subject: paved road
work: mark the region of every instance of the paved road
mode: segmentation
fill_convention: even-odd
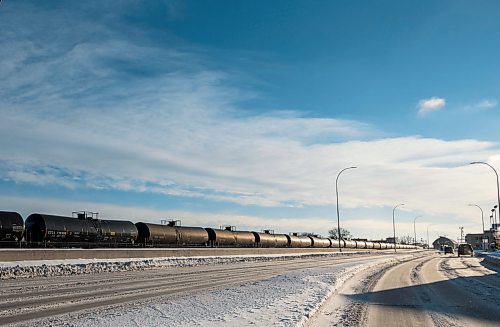
[[[367,326],[500,326],[500,276],[494,271],[483,267],[478,258],[448,256],[443,256],[414,260],[397,266],[387,271],[381,278],[367,298],[370,304],[367,319]]]
[[[42,278],[10,280],[3,281],[0,290],[0,325],[12,324],[90,309],[157,297],[223,287],[264,280],[289,271],[321,267],[331,267],[346,263],[353,263],[368,262],[374,259],[373,255],[366,254],[342,257],[306,258],[281,261],[239,263],[235,264],[179,268],[157,269],[138,271]],[[393,257],[395,254],[382,254],[374,257]]]
[[[380,264],[366,269],[350,278],[337,293],[330,297],[308,324],[312,326],[500,326],[500,277],[496,269],[484,265],[479,258],[469,258],[421,252],[412,255],[388,254],[382,256],[392,260],[380,260]],[[362,264],[374,261],[373,255],[357,255],[350,257],[306,258],[283,261],[237,263],[225,265],[161,269],[98,274],[12,280],[1,281],[0,294],[0,325],[26,323],[36,325],[37,319],[137,301],[155,297],[193,293],[209,289],[231,287],[262,280],[292,271],[321,267],[331,267],[352,263]]]
[[[338,294],[325,303],[316,316],[310,321],[309,326],[425,326],[500,326],[500,276],[497,268],[484,265],[481,258],[459,257],[434,253],[434,254],[380,267],[362,272],[344,285]]]

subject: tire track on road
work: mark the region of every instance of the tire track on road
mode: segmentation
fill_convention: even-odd
[[[124,281],[118,278],[108,284],[109,288],[89,291],[88,287],[96,287],[94,274],[90,277],[91,285],[82,284],[76,288],[85,292],[75,295],[75,289],[70,286],[54,289],[52,293],[48,293],[46,288],[39,291],[40,296],[34,299],[36,292],[30,292],[26,298],[22,294],[16,298],[16,302],[3,301],[1,309],[1,319],[0,324],[16,323],[33,319],[38,319],[88,309],[119,304],[153,297],[170,295],[257,281],[267,279],[285,272],[304,269],[333,266],[346,263],[374,260],[371,256],[357,257],[346,258],[310,259],[298,259],[286,261],[268,262],[258,264],[254,262],[235,267],[236,264],[223,266],[205,271],[200,271],[186,276],[181,273],[172,275],[171,271],[177,270],[171,267],[164,278],[156,274],[158,279],[153,281],[146,277],[140,280]],[[82,275],[79,281],[85,283],[85,277],[90,275]],[[13,294],[4,294],[7,298]],[[139,276],[143,272],[136,272]],[[40,278],[39,283],[44,281]]]
[[[360,326],[365,324],[367,320],[367,312],[370,298],[359,298],[370,293],[382,276],[395,267],[404,263],[419,260],[427,253],[418,253],[406,258],[399,258],[395,257],[394,261],[388,262],[383,262],[374,266],[364,268],[360,271],[354,272],[340,288],[327,299],[312,318],[307,322],[306,326],[314,327],[315,326]]]

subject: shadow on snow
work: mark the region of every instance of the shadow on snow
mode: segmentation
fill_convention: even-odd
[[[364,302],[370,305],[388,306],[394,309],[399,307],[406,310],[425,311],[432,313],[433,312],[450,316],[459,316],[500,323],[500,275],[497,268],[484,264],[489,270],[495,269],[496,273],[487,276],[473,277],[458,277],[448,280],[399,288],[380,291],[373,291],[360,294],[344,295],[349,299],[356,302]]]

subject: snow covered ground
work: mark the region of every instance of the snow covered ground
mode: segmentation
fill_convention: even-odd
[[[500,267],[500,251],[489,252],[483,251],[474,251],[474,256],[479,257],[484,257],[485,262],[495,265]]]
[[[487,257],[486,256],[485,261],[496,266],[500,267],[500,251],[494,251],[496,252],[489,253]]]
[[[220,264],[228,264],[242,262],[289,260],[296,258],[350,256],[362,254],[366,254],[366,252],[356,252],[334,253],[330,252],[320,253],[287,254],[245,255],[182,257],[163,257],[146,259],[142,258],[112,259],[75,259],[53,260],[19,261],[0,262],[0,279],[28,278],[42,276],[46,277],[53,276],[59,276],[81,274],[92,274],[96,273],[139,270],[151,269],[169,267],[187,267]]]
[[[303,326],[329,296],[333,293],[348,279],[363,270],[380,264],[411,257],[410,254],[394,256],[374,256],[368,259],[343,263],[329,267],[290,271],[268,279],[231,287],[215,288],[187,294],[158,297],[110,307],[105,307],[65,315],[32,323],[32,326],[48,325],[53,326],[124,326],[229,326]],[[253,257],[213,258],[209,260],[257,260]],[[284,259],[279,256],[265,256],[259,258],[265,260]],[[143,265],[143,261],[139,260],[135,262]],[[158,262],[167,262],[165,258]]]

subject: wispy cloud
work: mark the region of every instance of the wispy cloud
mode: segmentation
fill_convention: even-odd
[[[474,104],[468,105],[466,105],[463,109],[464,111],[469,112],[476,112],[491,109],[496,107],[498,103],[497,104],[497,100],[493,99],[485,99],[481,101]]]
[[[432,97],[432,98],[420,100],[417,107],[418,111],[418,115],[422,117],[425,116],[430,113],[438,111],[443,108],[446,104],[446,100],[443,98],[436,97]]]
[[[182,220],[182,225],[189,226],[216,227],[227,225],[236,226],[238,230],[248,230],[259,231],[272,228],[276,233],[303,232],[313,232],[326,236],[328,230],[336,225],[331,219],[320,216],[310,215],[305,218],[295,218],[284,215],[279,218],[270,219],[266,216],[230,213],[196,212],[186,210],[172,209],[162,210],[124,205],[118,205],[76,201],[65,201],[58,199],[35,197],[12,197],[0,196],[0,207],[6,210],[19,211],[23,217],[35,212],[50,213],[67,216],[74,210],[98,210],[101,219],[129,220],[135,222],[140,222],[160,223],[160,219],[173,218]],[[364,237],[375,239],[392,235],[392,220],[380,213],[373,214],[373,210],[358,208],[355,214],[351,214],[350,218],[342,218],[342,225],[349,230],[356,237]],[[434,231],[443,234],[453,235],[457,225],[455,221],[449,219],[440,223],[436,221],[436,217],[427,216],[420,219],[417,228],[417,237],[425,237],[425,232],[421,226],[426,226],[429,222],[433,223],[430,232]],[[399,212],[397,224],[397,235],[413,235],[413,214],[408,220],[401,217],[409,214],[405,212]],[[477,219],[469,215],[461,220],[460,224],[464,226],[466,231],[473,231],[477,229]]]
[[[45,119],[29,112],[7,112],[0,133],[0,146],[8,155],[0,166],[0,175],[5,180],[42,185],[59,185],[72,188],[79,187],[139,192],[153,192],[162,194],[238,203],[244,205],[277,206],[328,205],[332,203],[332,189],[333,175],[345,166],[356,164],[361,168],[348,177],[349,183],[343,185],[343,206],[352,208],[359,206],[374,207],[388,205],[397,200],[403,194],[420,207],[438,212],[450,210],[432,200],[454,193],[453,202],[466,201],[468,192],[459,193],[456,188],[463,188],[474,180],[472,172],[455,167],[476,159],[490,157],[497,151],[494,143],[471,140],[451,141],[411,137],[371,140],[358,140],[331,142],[313,142],[315,135],[328,135],[334,139],[340,135],[337,126],[342,125],[341,139],[345,138],[344,129],[349,129],[348,135],[363,133],[363,124],[328,119],[286,118],[259,116],[238,117],[227,111],[194,110],[166,111],[154,108],[144,115],[142,109],[112,110],[101,112],[74,113],[61,118],[54,113]]]
[[[44,28],[29,29],[27,22],[4,16],[0,17],[0,43],[10,45],[0,47],[0,115],[1,179],[28,185],[57,185],[74,189],[83,188],[155,193],[266,207],[287,206],[298,207],[331,205],[335,174],[343,168],[353,164],[361,168],[342,178],[342,209],[389,207],[400,201],[429,214],[463,216],[462,204],[471,202],[471,195],[487,200],[490,196],[488,171],[474,171],[460,166],[470,161],[490,159],[493,164],[500,164],[494,157],[499,144],[474,140],[447,141],[430,138],[412,137],[380,138],[380,133],[371,125],[360,121],[329,118],[313,118],[296,111],[263,112],[260,108],[242,109],[239,103],[259,96],[240,75],[212,68],[199,49],[170,45],[157,46],[142,42],[90,19],[73,22],[71,15],[44,16],[44,10],[32,10],[23,19],[38,21]],[[446,99],[434,97],[420,101],[419,114],[423,115],[444,108]],[[71,26],[71,34],[62,33],[60,26]],[[91,33],[99,36],[93,39],[85,39]]]
[[[61,26],[72,25],[73,38],[63,33],[57,39],[39,42],[40,32],[13,20],[10,29],[17,28],[27,37],[21,39],[13,38],[14,33],[3,32],[2,37],[9,47],[3,47],[5,62],[0,71],[3,82],[0,92],[0,104],[3,115],[0,144],[8,156],[1,159],[0,172],[3,179],[41,185],[53,183],[68,187],[83,187],[154,192],[268,206],[302,202],[301,197],[284,195],[283,188],[301,172],[294,168],[296,155],[305,155],[312,145],[364,138],[376,132],[370,125],[357,121],[326,118],[310,118],[293,111],[279,111],[256,114],[237,106],[241,101],[259,96],[239,85],[246,83],[222,71],[210,69],[195,49],[183,50],[179,46],[162,47],[145,44],[93,21],[80,20],[74,25],[64,19],[65,15],[58,15],[56,19]],[[99,38],[74,42],[78,37],[89,33],[88,29],[98,32]],[[277,162],[286,165],[290,175],[279,176]],[[45,24],[44,13],[42,9],[36,18]]]

